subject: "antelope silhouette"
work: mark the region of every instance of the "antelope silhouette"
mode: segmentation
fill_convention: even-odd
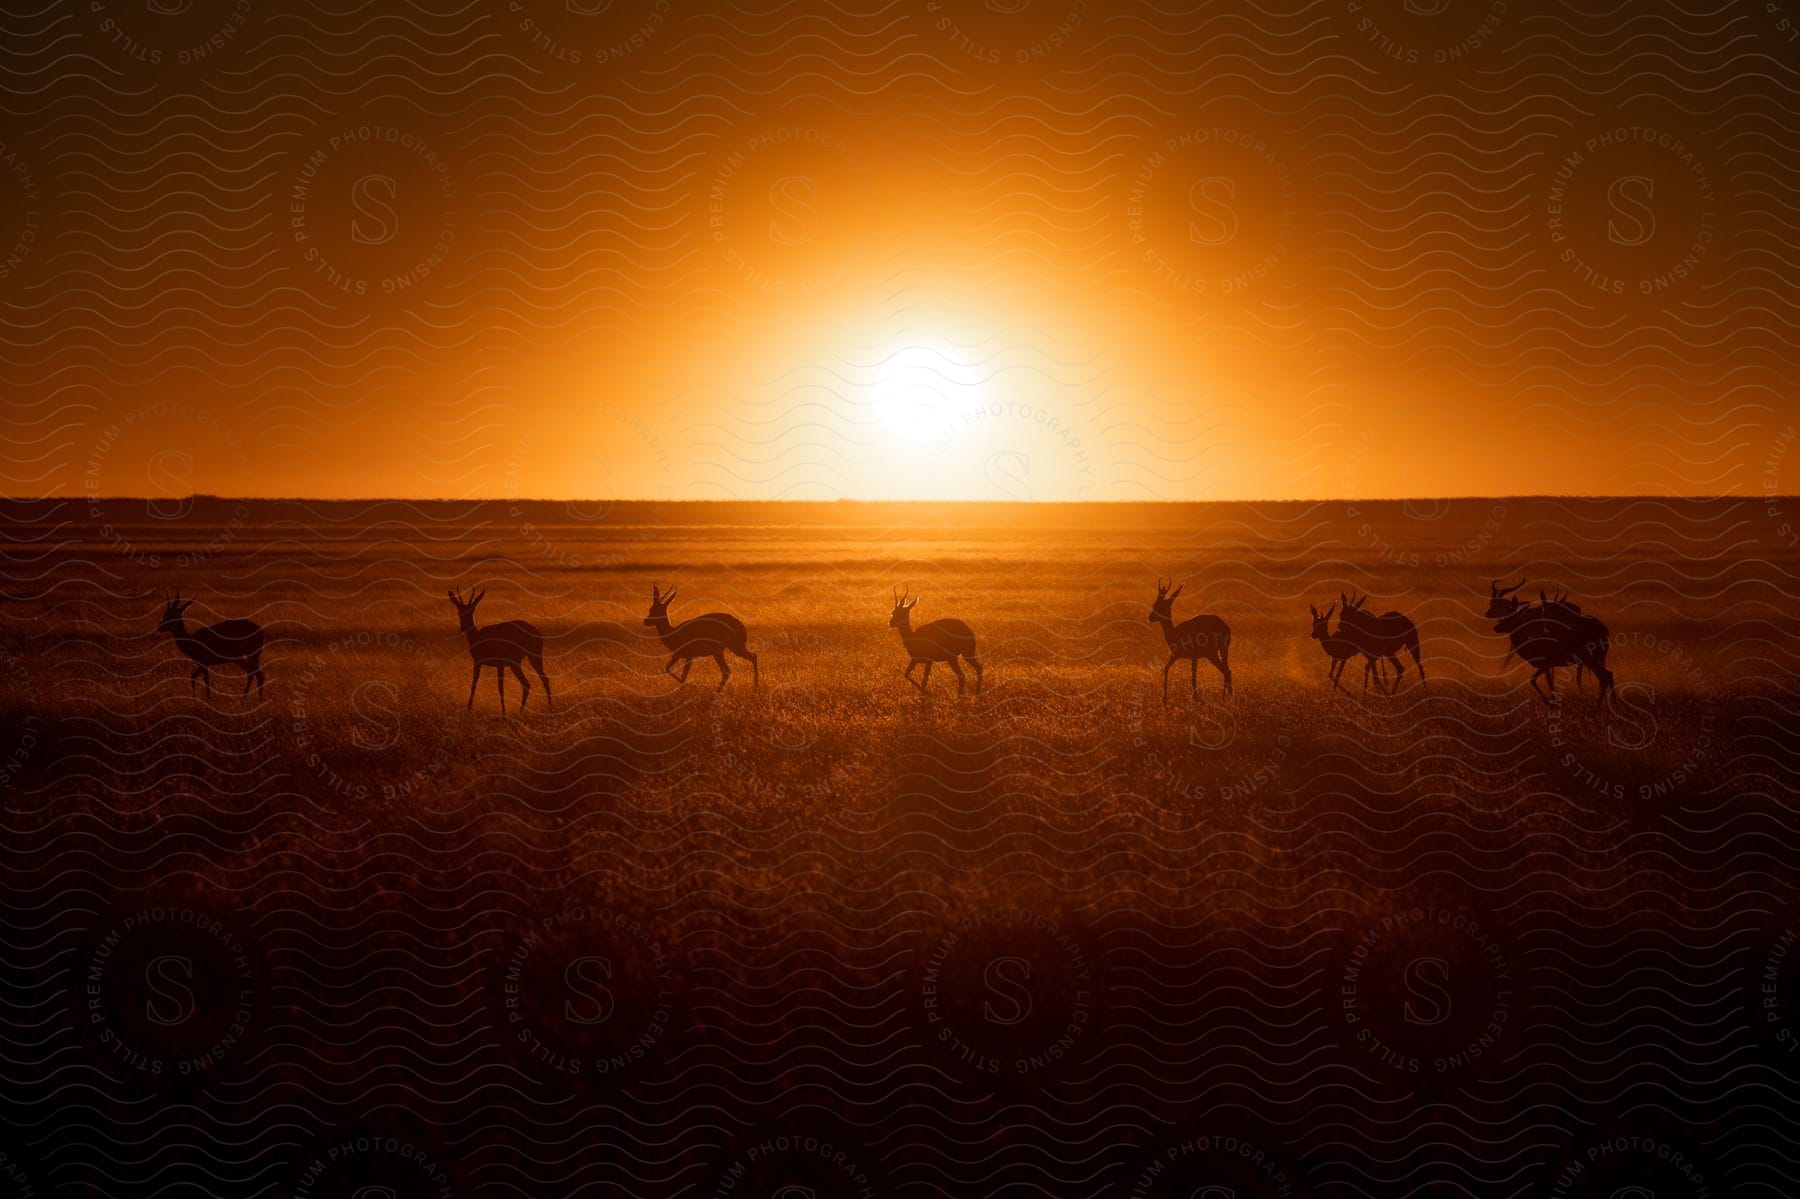
[[[1578,616],[1583,612],[1579,605],[1568,600],[1568,594],[1566,589],[1553,598],[1540,588],[1540,602],[1548,612],[1565,617]],[[1583,690],[1584,666],[1578,659],[1575,663],[1577,690]]]
[[[665,595],[653,584],[652,603],[643,624],[656,630],[661,643],[672,652],[663,669],[681,685],[685,683],[695,657],[712,656],[719,667],[720,679],[717,690],[723,690],[731,672],[725,658],[726,651],[752,663],[754,686],[760,685],[758,656],[747,648],[747,628],[736,617],[720,612],[708,613],[671,627],[666,609],[677,593],[673,586]],[[677,660],[684,663],[678,677],[673,669]]]
[[[1348,689],[1342,686],[1340,679],[1349,659],[1359,653],[1365,657],[1365,695],[1368,667],[1374,660],[1357,640],[1344,633],[1341,617],[1338,631],[1329,630],[1329,620],[1337,605],[1329,605],[1325,613],[1320,615],[1315,605],[1308,603],[1312,619],[1311,638],[1319,642],[1331,661],[1327,676],[1336,688],[1349,694]]]
[[[156,630],[170,634],[181,653],[196,663],[190,678],[190,693],[196,680],[203,681],[209,698],[212,693],[209,669],[214,666],[235,665],[245,671],[244,695],[248,694],[252,681],[256,683],[259,699],[263,694],[265,676],[259,660],[265,641],[264,631],[256,622],[245,619],[230,619],[189,631],[186,626],[185,614],[195,601],[192,597],[183,601],[178,593],[166,602]]]
[[[1215,615],[1197,615],[1175,625],[1172,613],[1174,602],[1184,589],[1184,584],[1169,590],[1172,580],[1166,583],[1159,580],[1156,598],[1147,619],[1160,625],[1170,655],[1163,673],[1163,703],[1167,704],[1168,677],[1170,669],[1182,658],[1190,661],[1190,696],[1197,697],[1197,669],[1200,659],[1208,660],[1221,673],[1225,694],[1232,694],[1232,676],[1228,661],[1231,632],[1225,621]]]
[[[1357,641],[1367,656],[1364,687],[1366,692],[1369,672],[1374,671],[1379,688],[1382,678],[1378,663],[1385,660],[1395,667],[1395,676],[1387,688],[1389,695],[1397,691],[1405,667],[1397,654],[1403,650],[1409,652],[1417,669],[1421,685],[1425,682],[1417,628],[1410,618],[1394,610],[1378,615],[1366,612],[1363,607],[1368,598],[1367,594],[1353,600],[1340,593],[1339,633]]]
[[[1528,682],[1546,704],[1554,701],[1554,669],[1559,666],[1576,665],[1578,672],[1584,668],[1594,674],[1599,683],[1598,704],[1605,705],[1614,686],[1614,674],[1604,665],[1610,646],[1610,632],[1605,624],[1562,597],[1552,600],[1540,592],[1540,604],[1534,605],[1518,599],[1516,594],[1524,585],[1524,580],[1504,590],[1492,579],[1486,618],[1494,621],[1494,632],[1508,636],[1510,647],[1502,667],[1515,655],[1535,669]],[[1538,685],[1540,677],[1547,681],[1548,691]]]
[[[911,612],[918,602],[917,597],[908,602],[909,592],[895,596],[889,627],[898,630],[902,643],[911,657],[904,677],[926,695],[932,664],[940,662],[947,663],[956,676],[959,696],[964,693],[966,677],[958,662],[959,658],[967,661],[976,673],[975,694],[980,694],[984,669],[977,657],[975,635],[965,622],[950,618],[936,620],[915,630],[911,625]],[[922,663],[925,668],[922,681],[913,680],[913,672]]]
[[[504,680],[506,671],[510,669],[519,682],[521,693],[518,711],[523,712],[529,693],[529,684],[520,664],[528,659],[543,685],[546,708],[553,710],[552,692],[543,665],[543,635],[534,625],[518,619],[478,627],[474,621],[475,608],[485,596],[485,590],[473,593],[466,601],[454,588],[446,593],[457,610],[460,630],[465,636],[472,661],[471,689],[466,710],[471,709],[482,668],[490,666],[495,669],[501,709],[504,713]]]

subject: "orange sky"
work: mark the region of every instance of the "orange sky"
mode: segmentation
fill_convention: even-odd
[[[0,162],[1,229],[11,492],[716,498],[1199,499],[1571,492],[1740,493],[1800,489],[1792,442],[1794,138],[1784,114],[1796,60],[1724,20],[1649,72],[1625,48],[1546,7],[1381,3],[1186,10],[1054,0],[811,9],[495,1],[437,16],[197,3],[174,15],[72,13],[20,47]]]

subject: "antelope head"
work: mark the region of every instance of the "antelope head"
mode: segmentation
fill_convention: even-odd
[[[1522,578],[1519,583],[1509,588],[1501,589],[1497,580],[1492,580],[1490,586],[1490,602],[1484,617],[1493,620],[1498,620],[1513,615],[1519,608],[1520,602],[1515,593],[1526,584]]]
[[[648,627],[655,627],[667,620],[667,607],[676,594],[676,588],[672,586],[667,593],[662,593],[653,583],[651,604],[643,624]]]
[[[1323,641],[1329,636],[1328,623],[1336,605],[1329,605],[1326,611],[1322,614],[1317,610],[1316,605],[1309,604],[1312,620],[1311,635],[1313,639]]]
[[[447,594],[457,611],[460,625],[465,629],[473,626],[473,616],[476,607],[485,595],[485,590],[474,592],[465,600],[456,589],[449,589]]]
[[[157,628],[161,631],[175,632],[181,629],[185,613],[195,601],[194,599],[181,600],[178,590],[174,596],[166,600]]]
[[[919,599],[913,597],[909,603],[910,588],[904,593],[896,592],[894,596],[894,603],[890,617],[889,628],[906,630],[910,628],[910,612],[916,605]]]
[[[1147,618],[1151,622],[1167,621],[1172,623],[1172,604],[1184,589],[1185,584],[1171,588],[1173,580],[1164,581],[1159,579],[1156,598]]]

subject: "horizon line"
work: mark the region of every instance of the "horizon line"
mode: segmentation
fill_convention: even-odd
[[[127,494],[97,495],[0,495],[0,503],[39,503],[55,501],[99,503],[129,501],[169,503],[183,501],[253,502],[538,504],[557,503],[841,505],[932,504],[1007,506],[1023,508],[1058,506],[1113,507],[1132,505],[1179,505],[1257,503],[1386,503],[1496,500],[1557,500],[1780,501],[1800,498],[1794,493],[1682,493],[1596,492],[1429,495],[1199,498],[1187,499],[964,499],[839,497],[830,499],[780,498],[776,499],[621,496],[420,496],[378,495],[338,496],[302,495],[235,495],[197,491],[184,496]]]

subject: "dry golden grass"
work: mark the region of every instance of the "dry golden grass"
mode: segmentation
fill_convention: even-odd
[[[243,524],[157,523],[119,504],[109,538],[24,507],[0,668],[15,886],[49,962],[94,960],[95,938],[150,905],[206,914],[248,946],[252,1026],[222,1064],[221,1116],[338,1101],[374,1113],[361,1125],[423,1139],[467,1181],[483,1159],[411,1122],[483,1120],[540,1131],[630,1094],[628,1143],[661,1143],[676,1126],[712,1171],[716,1120],[792,1118],[923,1187],[940,1157],[1063,1151],[1054,1130],[1088,1118],[1110,1126],[1107,1169],[1140,1171],[1147,1128],[1244,1104],[1231,1127],[1295,1162],[1369,1111],[1379,1128],[1441,1098],[1503,1113],[1590,1103],[1587,1079],[1639,1078],[1697,1020],[1728,1041],[1682,1067],[1724,1094],[1748,1045],[1773,1036],[1683,973],[1765,945],[1790,885],[1794,553],[1745,506],[1527,501],[1481,502],[1432,519],[1396,506],[1047,510],[1009,528],[993,510],[611,510],[603,520],[573,519],[558,506],[268,505]],[[1571,592],[1612,627],[1620,703],[1604,714],[1562,674],[1563,706],[1546,709],[1481,617],[1492,576]],[[1306,611],[1353,587],[1419,622],[1429,683],[1364,697],[1332,690]],[[478,620],[530,619],[545,631],[555,702],[500,712],[491,671],[468,709],[469,661],[446,589],[487,588]],[[267,695],[240,696],[241,674],[215,670],[215,696],[190,695],[187,663],[155,625],[163,592],[199,595],[192,620],[253,617],[269,631]],[[763,683],[740,662],[722,694],[710,661],[677,689],[644,618],[652,582],[679,584],[676,619],[723,608],[747,622]],[[958,616],[976,629],[987,685],[960,698],[942,668],[923,697],[901,679],[906,658],[886,619],[896,586],[922,596],[916,620]],[[1163,640],[1146,618],[1159,574],[1186,580],[1176,617],[1213,611],[1233,627],[1234,697],[1202,666],[1197,700],[1179,668],[1162,703]],[[98,1025],[85,1016],[43,1043],[80,1045],[96,1077],[121,1067],[96,1027],[143,1045],[140,992],[120,989]],[[1449,963],[1454,1019],[1423,1032],[1402,1016],[1415,962]],[[602,1026],[570,1021],[563,987],[604,953],[620,1015]],[[976,1002],[999,960],[1031,975],[1031,1019],[992,1027]],[[1500,1123],[1434,1133],[1477,1158]],[[1056,1122],[997,1117],[1006,1103],[1063,1104]],[[1526,1130],[1546,1162],[1584,1151]],[[992,1126],[1016,1144],[969,1148],[967,1129]],[[1652,1005],[1615,999],[1648,978],[1660,989]],[[132,1121],[130,1073],[109,1094]]]
[[[1487,508],[1472,502],[1446,519],[1418,520],[1392,505],[1378,521],[1325,506],[1154,510],[1134,528],[1128,512],[1080,527],[1003,527],[991,513],[854,516],[848,526],[643,524],[623,505],[598,522],[554,518],[559,508],[271,507],[240,528],[118,522],[113,545],[65,544],[35,596],[14,603],[7,705],[41,729],[17,783],[26,792],[146,814],[278,781],[288,812],[333,828],[520,818],[553,837],[605,804],[649,813],[670,841],[639,844],[632,876],[674,887],[682,867],[662,850],[691,836],[873,835],[941,824],[950,845],[982,850],[971,877],[1008,878],[1007,820],[1103,838],[1116,829],[1167,849],[1167,832],[1239,834],[1252,855],[1276,852],[1258,838],[1320,804],[1371,793],[1414,810],[1511,810],[1530,794],[1529,815],[1595,827],[1677,809],[1745,762],[1732,740],[1745,702],[1794,652],[1770,583],[1742,574],[1755,568],[1643,555],[1632,529],[1670,522],[1667,508],[1620,505],[1617,554],[1602,557],[1545,540],[1545,502],[1513,502],[1497,531]],[[1562,671],[1563,708],[1546,711],[1482,619],[1488,577],[1572,591],[1613,627],[1620,704],[1602,715]],[[1399,695],[1361,697],[1359,664],[1344,675],[1354,697],[1332,691],[1306,613],[1352,587],[1411,614],[1422,628],[1427,687],[1409,673]],[[200,595],[193,622],[249,615],[269,630],[267,696],[239,697],[240,673],[218,669],[213,700],[189,695],[187,662],[154,626],[162,591]],[[523,715],[510,677],[504,717],[489,670],[466,711],[470,669],[446,587],[486,587],[477,620],[530,619],[546,632],[554,712],[536,685]],[[726,609],[746,620],[763,684],[739,660],[722,694],[710,659],[679,689],[660,671],[665,653],[642,623],[652,581],[680,583],[675,619]],[[885,617],[895,586],[923,596],[916,621],[956,615],[975,627],[987,671],[983,694],[960,697],[941,666],[923,698],[900,677],[907,660]],[[1176,618],[1210,610],[1231,623],[1236,693],[1229,701],[1204,663],[1196,702],[1180,662],[1161,701],[1162,638],[1146,617],[1159,571],[1187,581]],[[780,870],[750,850],[719,866],[737,886],[776,886]],[[1081,855],[1058,858],[1058,887],[1081,884]]]

